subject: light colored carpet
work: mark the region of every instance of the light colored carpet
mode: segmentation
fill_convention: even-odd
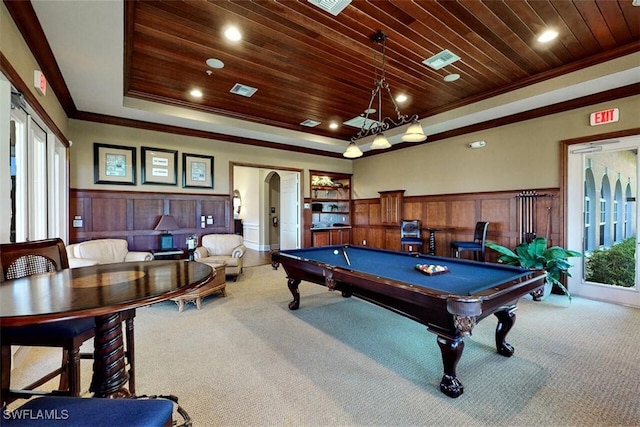
[[[139,309],[136,320],[137,394],[175,394],[197,426],[346,426],[369,425],[393,426],[478,425],[531,426],[551,425],[584,426],[640,425],[640,310],[575,298],[570,305],[565,297],[554,295],[542,302],[521,299],[515,325],[507,337],[516,350],[511,359],[496,354],[494,340],[495,318],[491,316],[478,324],[468,339],[457,371],[466,393],[456,399],[448,398],[437,389],[442,373],[442,362],[436,339],[424,326],[355,298],[346,298],[323,287],[304,282],[300,286],[301,308],[293,312],[286,307],[291,298],[282,268],[275,272],[270,266],[248,267],[238,282],[228,282],[227,297],[208,297],[199,311],[191,304],[180,314],[172,301]],[[30,355],[25,364],[29,370],[15,369],[13,376],[17,382],[41,363],[58,362],[58,355]],[[82,379],[88,390],[92,363],[84,361]]]

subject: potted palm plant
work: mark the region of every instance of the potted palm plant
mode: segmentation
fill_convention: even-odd
[[[569,268],[573,265],[568,262],[568,258],[573,257],[582,257],[581,253],[576,251],[565,249],[559,246],[547,247],[547,239],[543,237],[537,237],[529,243],[525,242],[518,245],[514,251],[508,248],[489,241],[485,245],[499,253],[498,262],[530,269],[541,269],[545,270],[547,274],[546,281],[549,291],[554,284],[558,286],[571,301],[571,296],[568,290],[562,283],[560,279],[563,274],[570,278]],[[535,294],[534,299],[539,300],[543,295]]]

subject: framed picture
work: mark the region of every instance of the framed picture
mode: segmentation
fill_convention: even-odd
[[[111,145],[98,143],[94,143],[94,183],[101,184],[136,185],[136,148],[132,147]]]
[[[183,161],[183,187],[213,188],[214,184],[213,179],[213,167],[214,157],[210,156],[183,153],[182,159]]]
[[[176,150],[159,149],[147,147],[141,147],[141,174],[142,184],[177,185],[177,157],[178,155]]]

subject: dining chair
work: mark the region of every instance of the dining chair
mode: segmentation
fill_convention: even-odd
[[[411,252],[421,252],[424,242],[421,236],[421,224],[419,220],[402,220],[400,229],[401,235],[401,250]],[[416,250],[412,250],[415,246]]]
[[[487,231],[490,223],[481,221],[476,223],[474,231],[474,236],[473,241],[455,241],[451,242],[451,253],[453,257],[460,258],[460,252],[472,252],[475,260],[485,261],[485,248]]]
[[[1,327],[0,334],[1,355],[0,362],[2,403],[7,403],[19,398],[43,393],[35,390],[60,374],[60,381],[57,393],[79,396],[80,390],[80,359],[93,359],[93,353],[80,353],[80,348],[83,343],[94,336],[95,323],[93,318],[81,318],[69,320],[57,321],[43,324],[13,327]],[[0,282],[7,280],[69,268],[67,252],[62,240],[57,238],[21,243],[0,244]],[[10,375],[12,358],[11,351],[11,346],[30,346],[59,347],[63,349],[61,366],[21,389],[11,389]],[[120,314],[125,324],[126,349],[125,354],[129,370],[129,391],[135,395],[134,328],[133,322],[136,310],[131,309]]]
[[[95,323],[93,318],[80,318],[33,325],[0,328],[1,362],[1,386],[2,402],[7,403],[19,398],[42,393],[35,390],[60,374],[59,393],[78,396],[80,392],[80,346],[86,341],[93,338]],[[57,271],[68,267],[68,260],[65,246],[61,239],[47,239],[32,242],[0,244],[0,282],[23,277]],[[63,349],[63,353],[61,366],[21,389],[11,389],[11,346],[59,347]]]

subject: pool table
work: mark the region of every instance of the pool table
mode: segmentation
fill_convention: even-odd
[[[464,349],[464,336],[470,335],[476,323],[491,314],[495,314],[498,320],[495,338],[498,354],[510,357],[515,349],[505,339],[515,320],[516,304],[519,298],[536,290],[544,285],[545,272],[498,264],[399,252],[347,245],[276,251],[272,255],[272,266],[277,269],[281,264],[287,275],[289,289],[293,296],[288,308],[295,311],[300,305],[299,283],[303,280],[322,285],[332,290],[341,291],[343,297],[355,296],[381,306],[427,326],[428,330],[436,334],[444,366],[444,374],[440,384],[440,390],[449,397],[459,397],[463,392],[463,386],[456,376],[456,367]],[[446,272],[430,275],[416,269],[417,265],[438,265],[448,268]]]

